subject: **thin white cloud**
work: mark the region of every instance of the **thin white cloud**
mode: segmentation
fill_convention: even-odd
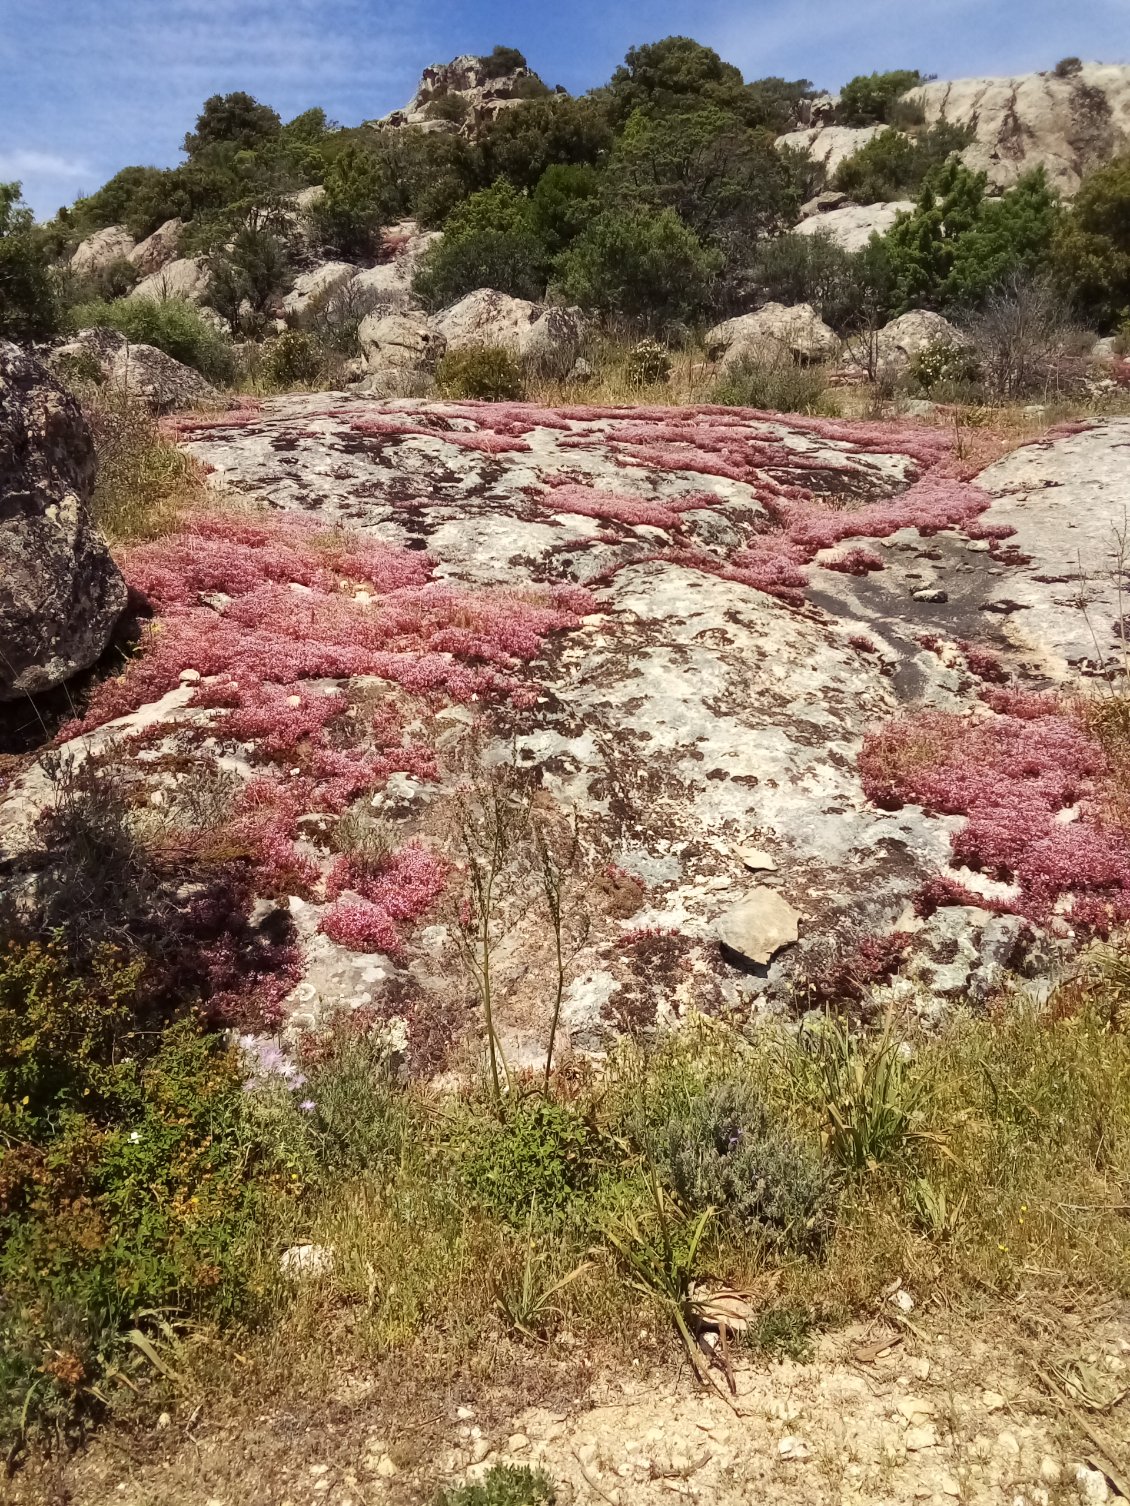
[[[31,149],[0,149],[0,180],[19,178],[26,174],[37,174],[48,178],[65,179],[78,179],[89,173],[89,167],[83,159],[66,157],[59,154]]]

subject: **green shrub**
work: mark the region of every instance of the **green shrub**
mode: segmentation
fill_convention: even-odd
[[[480,1482],[471,1482],[439,1492],[435,1506],[553,1506],[557,1498],[553,1486],[544,1472],[527,1467],[500,1463],[491,1466]]]
[[[961,151],[974,138],[972,129],[942,120],[928,130],[912,138],[896,130],[887,130],[874,137],[841,163],[833,176],[832,187],[847,193],[854,201],[865,204],[903,199],[916,195],[928,174],[953,153]]]
[[[1105,332],[1116,328],[1130,310],[1130,153],[1126,153],[1086,176],[1059,226],[1054,245],[1054,264],[1063,289],[1075,300],[1081,312]]]
[[[288,291],[294,279],[284,241],[265,227],[246,224],[240,228],[231,240],[209,256],[209,303],[227,320],[232,331],[237,329],[245,312],[249,310],[252,316],[262,315],[273,302]]]
[[[300,330],[287,330],[266,345],[262,360],[262,374],[270,386],[283,390],[315,385],[321,375],[323,364],[321,353],[309,335]]]
[[[808,302],[828,325],[842,334],[867,323],[884,322],[891,296],[883,256],[876,253],[877,240],[859,252],[848,252],[825,231],[810,235],[790,234],[772,238],[757,247],[751,270],[754,281],[768,299],[789,306]]]
[[[609,210],[595,219],[558,260],[556,283],[566,300],[597,310],[655,324],[694,319],[708,308],[714,279],[722,262],[718,254],[708,249],[672,209],[657,212]]]
[[[827,413],[830,409],[826,377],[819,365],[804,366],[794,363],[786,354],[776,358],[746,357],[734,362],[715,390],[713,400],[721,404],[787,413]]]
[[[325,171],[325,196],[313,206],[309,220],[324,252],[344,258],[364,258],[376,252],[380,228],[394,218],[396,205],[386,166],[373,150],[358,143],[350,143],[334,160]]]
[[[856,76],[842,87],[837,115],[839,123],[850,126],[891,123],[900,96],[926,82],[924,76],[916,70],[904,69]]]
[[[976,382],[980,374],[980,368],[975,352],[965,345],[939,340],[925,346],[915,355],[910,364],[909,375],[914,385],[923,392],[930,393],[939,388],[963,387]]]
[[[610,112],[617,125],[623,125],[637,109],[654,116],[692,106],[708,105],[729,110],[738,110],[747,105],[748,98],[740,69],[724,61],[716,51],[684,36],[669,36],[658,41],[631,48],[621,66],[616,69],[606,90]]]
[[[502,176],[521,190],[532,190],[545,172],[555,166],[596,165],[612,143],[612,134],[605,114],[598,100],[549,94],[502,111],[482,128],[478,139],[476,171],[491,182]]]
[[[525,385],[522,370],[517,359],[504,349],[497,347],[478,347],[448,352],[440,362],[436,374],[437,387],[445,397],[489,401],[512,401],[524,397]]]
[[[913,307],[971,308],[1018,276],[1035,277],[1046,267],[1055,245],[1057,255],[1063,255],[1066,239],[1056,234],[1063,215],[1058,200],[1041,168],[1024,175],[1011,190],[997,199],[986,199],[986,175],[971,172],[954,156],[928,174],[912,214],[901,216],[882,241],[873,239],[869,252],[879,247],[888,265],[893,310],[900,312]]]
[[[449,93],[434,96],[426,106],[425,113],[429,119],[461,123],[466,120],[470,112],[470,106],[465,95],[458,93]]]
[[[166,221],[183,215],[187,207],[185,196],[176,170],[131,166],[119,171],[94,194],[79,199],[65,217],[60,216],[76,240],[114,224],[123,224],[137,240],[144,239]]]
[[[274,1155],[250,1123],[240,1060],[220,1037],[207,1037],[189,1016],[157,1032],[138,1010],[139,986],[147,961],[110,946],[97,951],[84,975],[76,973],[62,945],[33,941],[0,949],[0,1287],[0,1430],[18,1440],[30,1418],[62,1424],[98,1403],[103,1372],[126,1361],[130,1330],[145,1328],[154,1312],[175,1310],[198,1321],[246,1314],[256,1301],[249,1281]]]
[[[594,1188],[600,1172],[600,1138],[589,1122],[572,1108],[536,1096],[507,1106],[501,1118],[473,1121],[468,1128],[470,1138],[463,1176],[474,1198],[515,1227],[524,1227],[534,1206],[541,1217],[561,1214],[574,1199]]]
[[[576,240],[596,211],[600,193],[600,174],[589,164],[556,164],[547,168],[538,180],[531,201],[534,224],[549,254],[557,255]]]
[[[429,308],[440,308],[479,288],[492,288],[519,298],[538,299],[545,293],[547,262],[546,248],[536,229],[530,202],[504,179],[472,195],[453,211],[445,226],[443,239],[424,255],[414,278],[414,291]]]
[[[818,1239],[827,1227],[831,1205],[831,1178],[815,1146],[808,1146],[786,1127],[774,1123],[753,1085],[736,1075],[698,1084],[687,1084],[684,1094],[666,1106],[662,1122],[637,1126],[636,1139],[683,1205],[698,1213],[710,1208],[748,1233],[758,1232],[782,1245],[800,1249]]]
[[[496,45],[489,54],[482,58],[485,74],[488,79],[497,79],[527,68],[528,64],[525,55],[518,49],[510,46]]]
[[[0,184],[0,338],[26,342],[47,338],[58,329],[59,311],[57,293],[49,268],[42,236],[36,230],[30,210],[21,205],[21,192],[19,183]]]
[[[174,358],[194,368],[214,383],[222,383],[230,379],[234,367],[230,342],[195,305],[180,299],[129,298],[112,302],[96,302],[80,305],[70,310],[68,319],[73,329],[105,327],[116,329],[133,343],[152,345]]]

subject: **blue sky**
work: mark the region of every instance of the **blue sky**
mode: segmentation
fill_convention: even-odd
[[[45,216],[129,163],[172,164],[201,103],[209,95],[242,87],[275,107],[287,118],[317,103],[344,124],[384,114],[410,97],[423,65],[503,43],[519,46],[546,80],[578,92],[605,80],[630,45],[677,32],[714,46],[749,77],[776,73],[834,87],[856,72],[910,65],[946,77],[1031,71],[1067,55],[1130,63],[1130,0],[804,0],[555,0],[211,0],[0,0],[0,180],[19,178],[35,211]]]

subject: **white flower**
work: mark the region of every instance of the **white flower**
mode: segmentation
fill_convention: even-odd
[[[131,1132],[128,1138],[131,1144],[136,1144],[140,1143],[141,1137],[139,1132],[135,1130],[136,1131]]]

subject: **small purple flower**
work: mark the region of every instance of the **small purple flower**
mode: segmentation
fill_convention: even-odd
[[[273,1079],[280,1080],[293,1092],[305,1085],[306,1079],[295,1064],[275,1042],[251,1035],[241,1035],[238,1041],[251,1074],[245,1083],[245,1090],[253,1092]]]
[[[314,1111],[316,1107],[315,1101],[311,1099],[306,1099],[299,1104],[299,1109],[305,1113],[310,1113]]]

